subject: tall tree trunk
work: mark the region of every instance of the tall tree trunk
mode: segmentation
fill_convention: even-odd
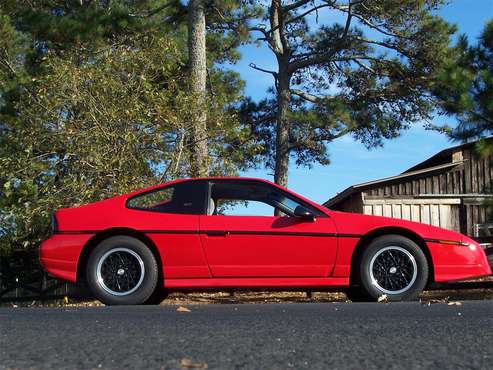
[[[206,81],[207,75],[206,52],[206,34],[205,23],[204,0],[190,0],[188,6],[188,42],[190,77],[190,91],[196,99],[196,103],[192,110],[191,170],[191,176],[196,177],[207,176],[208,170],[207,121],[206,100]]]
[[[288,183],[289,147],[289,116],[291,96],[290,89],[290,83],[291,75],[287,69],[287,63],[279,62],[279,68],[277,92],[277,100],[278,106],[276,136],[276,152],[275,165],[274,182],[282,186],[287,187]]]

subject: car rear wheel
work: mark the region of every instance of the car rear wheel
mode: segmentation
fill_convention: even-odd
[[[142,304],[152,300],[156,291],[158,280],[158,266],[153,254],[145,244],[139,240],[128,236],[116,236],[104,240],[93,250],[89,258],[86,270],[86,276],[88,284],[95,297],[105,304],[110,305],[129,305]]]
[[[384,295],[386,296],[386,300],[392,301],[409,300],[415,299],[420,294],[427,284],[429,269],[426,257],[421,249],[414,241],[399,235],[388,235],[377,238],[370,243],[361,256],[359,274],[361,286],[363,296],[366,295],[375,300]]]

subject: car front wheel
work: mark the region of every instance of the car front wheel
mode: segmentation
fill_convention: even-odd
[[[420,294],[427,284],[429,271],[428,263],[426,257],[420,247],[413,241],[405,237],[398,235],[386,235],[378,238],[371,242],[362,254],[359,274],[360,278],[361,288],[365,294],[375,300],[385,295],[387,300],[393,301],[408,300],[415,299]]]
[[[116,236],[104,240],[93,250],[89,258],[86,270],[86,275],[88,284],[95,297],[107,305],[133,305],[146,303],[155,293],[158,282],[158,266],[153,254],[145,244],[139,240],[128,236]]]

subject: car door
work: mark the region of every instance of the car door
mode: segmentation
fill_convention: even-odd
[[[321,211],[268,183],[242,180],[222,180],[211,182],[210,189],[208,214],[200,216],[201,240],[212,275],[217,278],[236,277],[320,277],[329,275],[334,264],[337,250],[337,242],[335,226],[331,219]],[[305,207],[316,216],[314,220],[306,220],[293,216],[293,210],[298,206]],[[238,211],[237,204],[246,205],[242,210],[250,208],[248,212]],[[273,215],[276,209],[285,213],[284,215]],[[281,200],[284,204],[275,203]]]

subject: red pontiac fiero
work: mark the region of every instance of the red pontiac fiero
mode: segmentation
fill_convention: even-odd
[[[444,282],[488,275],[491,271],[485,253],[475,241],[459,233],[423,224],[396,219],[332,211],[273,183],[264,180],[247,178],[204,178],[180,180],[75,208],[60,209],[54,213],[52,236],[41,244],[40,251],[41,263],[50,274],[68,281],[87,284],[96,297],[106,304],[132,304],[155,303],[161,301],[169,291],[191,289],[195,290],[229,288],[344,288],[353,300],[373,300],[384,294],[391,300],[413,300],[430,282]]]

